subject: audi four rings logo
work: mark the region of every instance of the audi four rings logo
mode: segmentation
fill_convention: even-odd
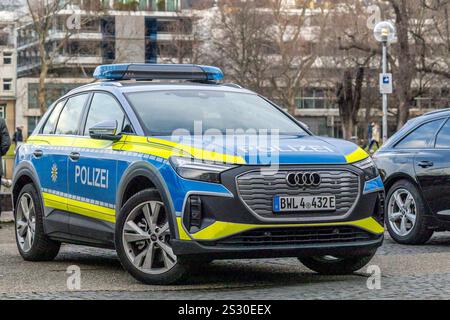
[[[313,186],[318,187],[321,183],[321,176],[317,173],[289,173],[286,178],[286,180],[289,186],[294,187],[309,187]]]

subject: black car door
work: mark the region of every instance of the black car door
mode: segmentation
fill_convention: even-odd
[[[450,215],[450,122],[446,119],[439,119],[429,123],[428,128],[431,134],[434,130],[434,137],[429,140],[427,147],[418,151],[415,157],[414,162],[415,170],[418,181],[423,192],[423,195],[431,211],[436,214],[445,214]]]

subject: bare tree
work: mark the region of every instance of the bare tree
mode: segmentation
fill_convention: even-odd
[[[443,79],[449,79],[448,69],[450,61],[450,44],[449,11],[449,0],[393,0],[383,1],[372,1],[383,10],[385,19],[391,19],[395,22],[397,30],[397,42],[392,44],[389,58],[391,69],[394,74],[395,90],[395,98],[397,102],[397,129],[401,128],[410,117],[410,110],[413,105],[414,98],[425,90],[422,86],[436,84]],[[354,37],[346,44],[347,48],[356,49],[369,54],[375,52],[380,55],[379,46],[366,39],[361,39]],[[358,5],[358,0],[349,1],[354,5]],[[414,90],[415,86],[420,88]]]
[[[195,26],[196,22],[199,18],[195,16],[186,16],[179,12],[176,19],[168,23],[166,29],[173,37],[171,41],[159,44],[159,55],[162,59],[167,58],[163,61],[169,63],[173,62],[182,64],[183,63],[198,63],[201,58],[201,42],[200,35]]]
[[[318,22],[315,26],[307,29],[308,25],[307,23],[311,16],[307,16],[307,12],[310,13],[309,6],[310,1],[297,1],[298,10],[294,10],[285,6],[284,1],[280,0],[268,0],[270,16],[272,23],[269,34],[271,43],[276,53],[274,57],[275,62],[270,70],[269,76],[273,92],[272,95],[294,115],[297,108],[296,100],[302,87],[305,78],[318,56],[318,52],[316,49],[323,40],[323,33],[328,17],[327,11],[320,7],[316,7],[314,15],[315,21]]]
[[[353,75],[352,71],[348,69],[344,71],[343,75],[342,82],[338,83],[336,94],[341,120],[341,126],[344,139],[351,139],[355,132],[355,127],[358,122],[358,113],[361,106],[362,90],[364,78],[364,67],[359,67],[356,71],[356,75]]]
[[[327,9],[334,11],[324,27],[324,35],[323,40],[318,47],[320,66],[317,72],[318,82],[323,86],[334,87],[336,102],[340,112],[341,129],[345,139],[351,139],[357,132],[358,125],[361,118],[360,111],[363,107],[366,112],[365,122],[370,122],[371,108],[368,97],[371,72],[371,68],[374,64],[377,53],[376,44],[367,40],[372,38],[372,31],[367,28],[368,13],[364,4],[358,1],[340,1]],[[363,50],[358,46],[363,43]]]
[[[43,115],[47,107],[46,100],[46,86],[45,81],[55,64],[63,64],[67,62],[66,60],[61,60],[61,51],[68,46],[70,40],[79,30],[83,25],[92,19],[92,14],[102,9],[97,2],[93,1],[91,6],[83,8],[88,13],[86,17],[79,15],[59,15],[63,11],[71,12],[73,8],[77,8],[78,1],[72,0],[67,0],[63,1],[57,0],[27,0],[27,15],[21,19],[24,24],[31,23],[33,27],[33,33],[35,34],[37,51],[38,51],[39,67],[38,102],[40,111]],[[66,21],[61,25],[60,17],[65,17]]]
[[[227,70],[227,78],[231,81],[242,85],[255,91],[262,93],[264,89],[267,72],[271,64],[268,60],[268,55],[272,50],[272,45],[269,39],[268,28],[270,24],[270,18],[261,8],[261,0],[238,1],[232,0],[225,0],[220,2],[216,13],[218,17],[216,19],[212,18],[210,37],[210,41],[211,45],[205,49],[211,62]]]

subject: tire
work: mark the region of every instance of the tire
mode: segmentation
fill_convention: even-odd
[[[434,232],[427,223],[427,219],[428,209],[417,187],[412,183],[406,180],[400,180],[391,187],[386,198],[386,223],[389,234],[395,241],[401,244],[412,245],[421,245],[426,243],[432,236]],[[405,205],[403,210],[404,214],[402,212],[396,213],[400,210],[395,197],[400,197],[400,201],[404,201]],[[402,227],[403,219],[405,219],[405,229],[409,232],[407,233],[402,232]],[[413,202],[406,200],[408,199],[407,194],[411,195]],[[400,218],[394,221],[399,214],[403,214]],[[416,217],[414,219],[408,218],[414,216]],[[415,220],[414,223],[409,220]],[[407,230],[409,226],[411,228]]]
[[[43,218],[43,206],[37,190],[33,184],[27,184],[21,190],[16,204],[14,209],[14,213],[16,242],[20,255],[27,261],[51,261],[58,255],[61,243],[52,240],[44,233]],[[26,216],[30,217],[27,220]]]
[[[117,253],[120,261],[125,270],[129,272],[133,277],[144,284],[155,285],[167,285],[176,283],[182,281],[189,269],[189,263],[181,262],[173,253],[170,246],[171,234],[170,225],[168,221],[170,213],[164,209],[166,208],[157,190],[152,189],[139,192],[128,200],[121,210],[116,224],[115,237],[115,244]],[[156,224],[147,220],[153,220],[157,211]]]
[[[325,275],[349,275],[361,269],[369,263],[372,259],[376,252],[367,256],[337,257],[330,257],[326,256],[322,257],[303,257],[299,258],[300,262],[308,268],[320,274]]]

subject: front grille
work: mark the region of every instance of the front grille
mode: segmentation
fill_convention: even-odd
[[[249,231],[216,242],[208,245],[242,247],[296,245],[320,244],[341,243],[348,243],[375,240],[376,236],[358,228],[349,226],[331,227],[307,227],[295,228],[261,229]]]
[[[239,195],[244,203],[255,213],[259,216],[265,218],[299,218],[318,217],[338,217],[346,215],[352,208],[355,204],[359,196],[360,190],[359,176],[355,173],[351,171],[341,169],[331,170],[319,170],[299,168],[294,168],[291,170],[283,170],[271,175],[262,175],[260,171],[252,171],[238,177],[237,180],[237,187]],[[278,195],[283,196],[336,196],[336,211],[324,212],[273,214],[273,198]],[[322,179],[321,183],[319,187],[308,187],[302,188],[289,186],[286,181],[286,176],[291,172],[315,172],[320,174]]]

